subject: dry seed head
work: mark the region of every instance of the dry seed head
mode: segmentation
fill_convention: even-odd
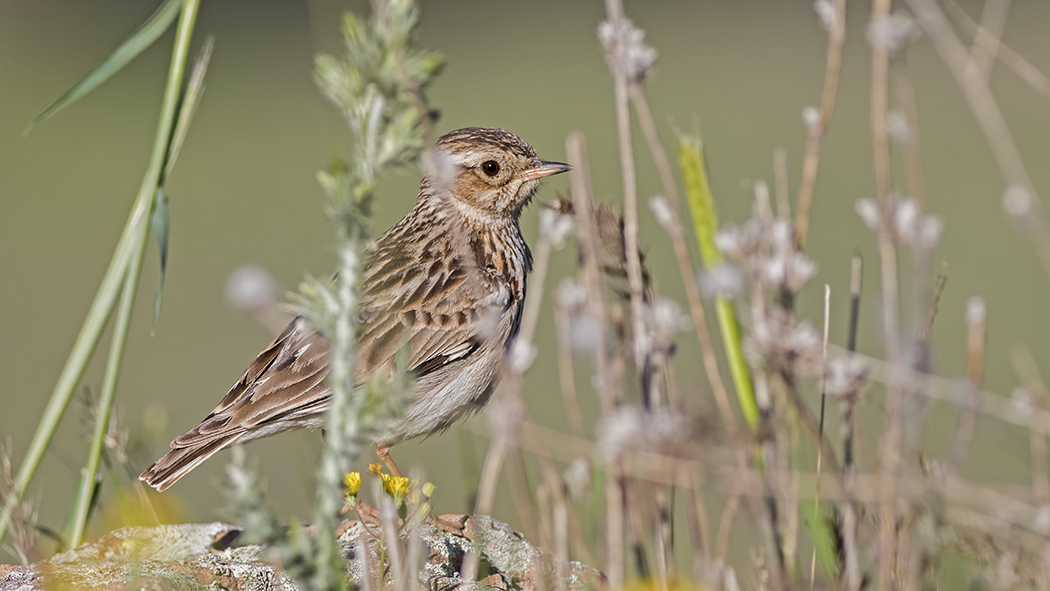
[[[888,136],[895,142],[899,144],[904,144],[910,139],[911,135],[907,119],[901,110],[897,109],[893,109],[888,112],[886,121]]]
[[[917,245],[922,248],[930,250],[934,249],[938,243],[943,232],[943,222],[939,217],[933,216],[926,216],[924,219],[917,236]]]
[[[869,23],[867,31],[867,38],[870,45],[877,50],[884,50],[891,56],[897,56],[913,42],[921,37],[921,29],[909,15],[898,12],[893,14],[876,18]]]
[[[587,290],[582,286],[573,277],[566,277],[559,282],[556,293],[556,298],[558,303],[567,310],[576,310],[584,306],[588,300]]]
[[[570,339],[572,347],[575,351],[584,354],[589,354],[594,351],[598,342],[598,339],[603,338],[604,330],[604,325],[588,314],[580,314],[575,316],[571,319],[570,332]]]
[[[745,247],[745,236],[739,227],[727,227],[717,232],[715,238],[716,247],[726,256],[734,259],[739,258],[743,255]]]
[[[752,260],[762,255],[768,240],[769,228],[759,217],[753,217],[741,226],[729,226],[719,231],[715,237],[715,245],[725,256],[740,263],[746,268],[751,264]]]
[[[775,322],[761,321],[755,323],[750,336],[745,343],[745,351],[750,361],[756,364],[763,364],[772,369],[795,367],[803,371],[812,371],[819,367],[822,349],[822,340],[812,325],[804,321],[791,326]]]
[[[644,43],[645,32],[635,27],[627,18],[621,18],[614,22],[606,21],[600,24],[598,30],[598,36],[606,54],[607,61],[612,68],[620,69],[630,82],[635,83],[641,82],[654,64],[658,55],[656,50]]]
[[[1042,505],[1037,509],[1033,525],[1034,529],[1039,533],[1045,535],[1050,532],[1050,506]]]
[[[497,397],[497,399],[489,403],[487,413],[494,438],[508,437],[515,433],[521,422],[521,417],[519,412],[515,405],[505,397]]]
[[[706,297],[719,297],[729,299],[734,297],[742,291],[744,286],[744,278],[738,268],[728,263],[722,263],[701,272],[699,282],[702,294]]]
[[[1011,217],[1022,218],[1030,214],[1033,208],[1031,193],[1025,187],[1018,185],[1010,185],[1004,192],[1002,199],[1005,210]]]
[[[458,167],[447,151],[433,149],[428,152],[429,156],[424,161],[431,169],[426,171],[434,187],[440,192],[446,191],[455,178]]]
[[[1034,409],[1033,397],[1027,388],[1017,387],[1011,393],[1011,403],[1015,411],[1021,415],[1026,417],[1031,415]]]
[[[821,122],[821,116],[819,111],[816,107],[810,106],[805,106],[802,111],[802,121],[807,130],[814,130],[819,129]]]
[[[767,260],[762,269],[762,278],[769,283],[780,286],[791,292],[797,292],[817,273],[817,265],[810,259],[800,252],[791,252],[778,256],[774,256]]]
[[[478,316],[476,322],[478,338],[482,340],[488,339],[494,337],[498,331],[502,312],[498,306],[487,306],[476,311]]]
[[[939,242],[943,229],[943,223],[938,217],[924,214],[919,206],[914,200],[904,199],[896,202],[893,218],[893,230],[900,242],[913,248],[924,250],[931,250],[936,247]]]
[[[537,349],[533,344],[522,339],[518,339],[512,344],[509,359],[509,364],[512,371],[520,375],[524,373],[530,367],[537,357]]]
[[[868,371],[867,364],[859,357],[855,355],[847,355],[832,358],[828,360],[825,372],[825,390],[827,394],[836,397],[855,397],[866,388],[868,381]]]
[[[977,325],[985,323],[987,311],[984,300],[978,296],[974,296],[968,300],[965,313],[966,323],[969,325]]]
[[[227,304],[236,311],[247,312],[263,309],[276,305],[278,301],[279,284],[267,270],[260,265],[252,264],[246,264],[238,267],[231,272],[227,279],[225,293]]]
[[[686,329],[688,325],[688,317],[683,314],[679,305],[673,300],[663,297],[657,297],[655,301],[646,305],[643,311],[643,321],[650,335],[650,343],[652,348],[656,350],[668,350],[680,332]]]
[[[674,217],[672,210],[665,197],[660,195],[650,198],[649,205],[654,217],[660,225],[665,230],[669,228],[673,221]]]
[[[919,207],[913,200],[905,200],[897,203],[894,215],[894,229],[898,235],[906,235],[912,233],[914,228],[918,225],[921,214]]]
[[[577,458],[572,461],[563,474],[563,480],[572,498],[578,500],[586,496],[590,486],[591,478],[591,469],[590,464],[585,458]]]
[[[817,0],[814,4],[814,8],[822,24],[826,31],[831,32],[837,26],[838,20],[838,10],[835,5],[831,0]]]
[[[881,214],[878,206],[874,200],[869,198],[858,199],[855,205],[855,210],[861,220],[870,231],[878,231],[881,220]]]
[[[623,406],[611,413],[603,423],[600,430],[600,443],[607,453],[618,455],[627,451],[667,452],[677,450],[690,439],[692,431],[690,420],[680,411],[668,408],[661,408],[648,411],[636,406]]]
[[[543,237],[556,249],[561,247],[572,232],[574,228],[573,216],[561,214],[549,208],[542,208],[539,213],[539,233]]]
[[[782,252],[794,249],[794,232],[790,224],[784,220],[776,220],[772,225],[770,233],[770,244],[776,250]]]

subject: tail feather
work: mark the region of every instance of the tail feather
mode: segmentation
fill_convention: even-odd
[[[208,458],[237,441],[245,433],[241,432],[190,445],[175,447],[143,472],[138,478],[162,493],[168,488]]]

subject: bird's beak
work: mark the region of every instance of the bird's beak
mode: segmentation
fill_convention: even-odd
[[[561,173],[566,172],[572,169],[570,165],[562,163],[538,160],[538,165],[522,174],[523,181],[529,181]]]

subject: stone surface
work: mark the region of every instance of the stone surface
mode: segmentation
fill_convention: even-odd
[[[114,590],[130,589],[165,590],[223,589],[253,591],[278,591],[299,589],[293,580],[277,567],[262,559],[271,554],[263,546],[228,547],[241,531],[236,526],[216,523],[123,528],[45,561],[28,566],[0,565],[0,591],[17,591],[69,589]],[[406,560],[412,543],[420,560],[426,560],[416,572],[397,576],[387,567],[383,589],[392,589],[413,574],[419,588],[439,590],[534,589],[554,581],[559,570],[566,575],[569,590],[601,588],[603,576],[597,571],[573,561],[557,569],[552,557],[531,545],[521,534],[493,518],[448,515],[420,526],[416,537],[401,540],[401,561]],[[362,548],[368,552],[372,581],[377,581],[380,556],[391,557],[379,544],[382,534],[378,525],[355,522],[344,522],[339,539],[340,548],[347,561],[348,582],[356,585],[362,583]],[[464,559],[476,539],[482,554],[481,581],[466,583],[459,577]]]

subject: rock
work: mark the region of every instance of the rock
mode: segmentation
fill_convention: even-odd
[[[45,561],[28,566],[0,565],[0,591],[19,591],[65,589],[121,590],[130,588],[154,590],[222,589],[251,591],[298,590],[294,581],[278,567],[265,561],[270,549],[259,545],[229,547],[242,530],[232,525],[216,523],[123,528]],[[417,576],[419,588],[468,591],[487,589],[534,589],[554,580],[559,569],[566,574],[570,591],[602,586],[602,573],[574,561],[557,570],[553,558],[530,544],[522,535],[503,523],[484,516],[457,516],[443,516],[419,527],[420,557],[427,556]],[[366,548],[374,582],[382,550],[376,534],[364,530],[377,527],[353,521],[340,526],[339,546],[347,561],[348,582],[359,585],[364,564],[357,552]],[[460,576],[463,561],[475,539],[480,545],[483,567],[480,581],[464,583]],[[394,589],[395,576],[388,571],[383,589]]]

